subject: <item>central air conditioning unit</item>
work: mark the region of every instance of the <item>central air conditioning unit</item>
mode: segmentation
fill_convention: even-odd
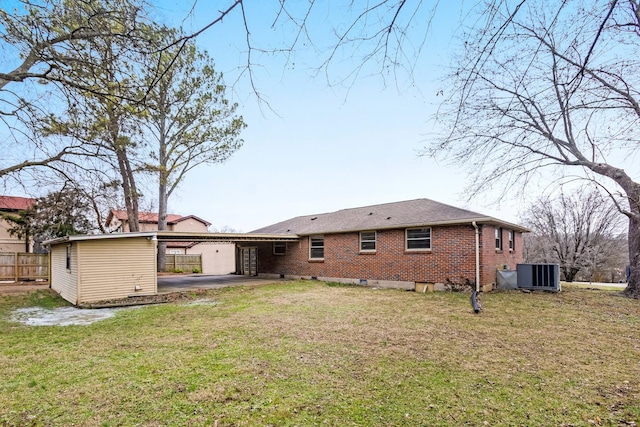
[[[559,265],[557,264],[517,264],[516,268],[517,274],[517,284],[518,288],[533,290],[542,290],[558,292],[561,290],[560,280]]]

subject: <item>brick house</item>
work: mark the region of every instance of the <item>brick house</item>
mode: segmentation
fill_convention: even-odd
[[[256,261],[256,274],[286,277],[317,278],[321,280],[360,283],[368,285],[412,289],[421,284],[438,289],[449,283],[459,284],[479,282],[484,289],[490,288],[496,281],[496,269],[513,269],[523,261],[523,246],[522,233],[529,231],[524,227],[474,212],[426,199],[407,201],[341,210],[336,212],[297,217],[259,229],[252,232],[300,236],[297,242],[269,242],[239,243],[238,265],[242,266],[243,258],[252,257]]]
[[[28,242],[11,235],[8,230],[13,227],[12,223],[1,217],[0,218],[0,252],[31,252],[33,247],[33,240],[28,241]],[[28,198],[11,196],[0,196],[0,212],[10,215],[15,215],[33,206],[36,202],[36,200],[32,198]]]

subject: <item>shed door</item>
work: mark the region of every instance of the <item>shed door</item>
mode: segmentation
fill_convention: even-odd
[[[241,261],[241,274],[245,275],[254,276],[258,276],[257,267],[257,248],[242,248]]]

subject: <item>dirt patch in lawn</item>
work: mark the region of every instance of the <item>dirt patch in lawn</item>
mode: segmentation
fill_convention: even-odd
[[[183,292],[177,292],[154,295],[140,296],[136,296],[118,299],[112,299],[88,303],[77,305],[81,308],[97,308],[120,307],[139,305],[188,302],[205,298],[210,291],[206,289],[194,289]]]

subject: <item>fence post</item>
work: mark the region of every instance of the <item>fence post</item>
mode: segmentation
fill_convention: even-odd
[[[14,255],[14,282],[18,283],[18,254],[17,251]]]

